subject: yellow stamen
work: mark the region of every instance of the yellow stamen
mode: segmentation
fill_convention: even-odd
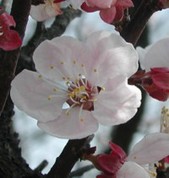
[[[54,69],[54,66],[52,65],[51,64],[50,69]]]
[[[49,95],[48,98],[49,101],[53,98]]]

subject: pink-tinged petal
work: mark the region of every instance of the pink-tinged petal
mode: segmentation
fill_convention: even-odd
[[[161,89],[166,90],[169,92],[169,73],[156,73],[158,74],[152,75],[152,79],[154,84]]]
[[[86,45],[90,48],[93,55],[94,56],[102,54],[103,51],[108,50],[113,48],[124,47],[127,45],[126,41],[117,33],[112,33],[109,31],[97,31],[97,32],[90,34],[86,40]]]
[[[134,5],[132,1],[133,0],[117,0],[117,1],[116,5],[124,7],[133,7]]]
[[[100,16],[104,22],[109,23],[107,24],[111,24],[113,21],[116,15],[116,9],[113,5],[112,7],[108,9],[104,9],[100,11]]]
[[[54,3],[59,3],[64,1],[66,0],[54,0]]]
[[[133,50],[133,46],[127,45],[129,46],[113,49],[114,50],[109,50],[104,58],[106,60],[105,64],[109,59],[109,67],[107,66],[109,68],[113,69],[114,77],[117,73],[118,76],[122,71],[123,74],[121,75],[128,77],[129,77],[134,73],[137,71],[138,67],[138,56],[135,50]],[[100,68],[104,68],[104,66],[100,66]],[[112,75],[110,72],[110,79]]]
[[[146,91],[147,92],[148,92],[151,97],[156,99],[160,101],[166,101],[168,98],[168,94],[169,96],[168,92],[167,92],[163,90],[158,88],[154,85],[155,86],[150,87],[152,88],[148,88],[144,87],[144,88]]]
[[[86,0],[86,2],[89,6],[93,7],[97,7],[102,9],[106,8],[110,8],[112,4],[115,4],[117,0],[103,0],[105,1],[101,0]]]
[[[126,154],[121,147],[113,143],[110,143],[110,146],[112,150],[110,154],[101,154],[97,156],[97,164],[98,164],[101,171],[107,174],[110,174],[115,175],[116,173],[120,168],[124,162],[126,157]]]
[[[141,95],[141,93],[139,89],[133,86],[129,86],[126,81],[124,81],[120,84],[116,83],[117,79],[114,82],[113,79],[108,81],[109,85],[112,85],[107,90],[105,86],[105,90],[101,91],[100,92],[94,104],[94,109],[93,114],[95,117],[101,124],[106,125],[113,125],[120,124],[126,122],[134,116],[137,111],[137,109],[140,105]],[[112,89],[110,92],[110,88]]]
[[[35,63],[36,69],[47,78],[55,82],[63,80],[65,80],[68,78],[72,80],[76,80],[80,73],[84,75],[82,64],[82,62],[78,60],[84,57],[84,58],[88,59],[87,55],[89,54],[85,51],[85,50],[84,46],[78,41],[73,38],[69,37],[59,37],[61,38],[56,38],[50,41],[48,40],[40,44],[36,50],[33,56],[33,59]]]
[[[55,16],[58,15],[62,14],[62,12],[60,8],[60,5],[55,3],[53,3],[53,5],[49,3],[50,4],[46,4],[46,3],[44,4],[40,4],[37,6],[32,5],[31,7],[30,14],[32,18],[38,21],[43,21]]]
[[[169,156],[168,156],[163,159],[163,160],[165,163],[169,163]]]
[[[129,7],[133,7],[133,4],[131,0],[104,0],[106,1],[100,0],[86,0],[85,3],[82,4],[81,8],[87,12],[91,12],[95,11],[100,10],[100,16],[104,22],[105,21],[107,23],[112,23],[115,21],[113,20],[119,21],[123,18],[124,12],[125,9]]]
[[[66,112],[66,110],[62,112],[62,113],[56,120],[48,122],[39,122],[38,125],[39,127],[48,133],[54,136],[61,138],[74,139],[78,139],[86,137],[94,133],[98,128],[98,122],[92,117],[91,112],[83,110],[82,111],[80,114],[80,109],[79,107],[75,107],[69,111],[69,113]]]
[[[169,67],[168,49],[169,43],[169,38],[165,38],[165,39],[160,40],[154,44],[145,49],[146,51],[143,59],[140,61],[143,66],[144,66],[147,71],[151,70],[150,69],[150,68],[157,67]]]
[[[96,60],[90,60],[86,61],[86,67],[88,70],[89,79],[93,82],[98,81],[104,83],[105,79],[114,77],[114,76],[119,74],[119,72],[124,74],[124,76],[130,76],[137,71],[138,67],[138,55],[134,48],[131,44],[127,43],[117,34],[112,34],[108,32],[102,31],[93,34],[87,39],[86,44],[86,45],[91,47],[90,48],[91,57]],[[97,69],[94,71],[98,71],[99,72],[94,72],[93,73],[94,69]],[[111,72],[113,72],[113,76],[112,74]],[[100,81],[99,80],[100,77]]]
[[[151,71],[147,72],[146,72],[142,70],[137,72],[129,78],[128,82],[131,84],[137,84],[142,86],[149,94],[151,96],[156,99],[161,100],[159,101],[164,101],[168,99],[169,87],[168,82],[169,84],[169,68],[162,67],[160,68],[151,68]]]
[[[21,46],[22,42],[22,41],[19,36],[17,32],[13,30],[9,30],[11,31],[7,33],[5,33],[1,36],[0,37],[0,48],[1,48],[6,51],[8,51],[16,49]]]
[[[89,12],[94,12],[100,10],[98,7],[94,7],[88,6],[85,2],[81,5],[81,9],[85,11],[86,12],[91,13]]]
[[[117,7],[116,8],[116,14],[113,22],[117,22],[121,21],[124,15],[124,8],[120,6],[119,6]]]
[[[110,155],[102,154],[103,155],[99,155],[98,158],[98,163],[101,169],[100,170],[107,174],[114,174],[112,175],[116,174],[117,170],[121,167],[122,163],[120,162],[121,160],[116,156],[112,157],[114,156],[111,157]]]
[[[112,178],[112,175],[109,175],[104,174],[96,176],[96,178]]]
[[[154,67],[156,68],[151,68],[151,74],[164,73],[169,73],[169,68],[165,67]]]
[[[0,15],[0,22],[2,26],[6,26],[10,27],[11,26],[15,27],[16,25],[16,24],[12,16],[5,12],[1,14]]]
[[[133,162],[125,162],[118,172],[117,173],[116,177],[119,178],[150,178],[150,176],[146,170],[144,168],[137,164]]]
[[[133,161],[139,164],[146,164],[153,163],[160,160],[169,155],[169,135],[165,133],[154,133],[146,136],[139,142],[134,146],[129,155],[127,159],[129,161]]]
[[[62,111],[62,106],[66,99],[66,95],[63,91],[59,91],[55,85],[52,85],[45,80],[37,73],[26,70],[24,70],[24,71],[17,75],[13,81],[12,80],[11,97],[14,103],[18,108],[34,118],[40,121],[46,122],[47,121],[56,119],[61,113]],[[52,99],[52,96],[56,96],[54,97]]]
[[[124,151],[121,147],[114,143],[110,142],[109,145],[109,146],[111,149],[111,155],[115,153],[117,156],[118,154],[118,157],[122,160],[120,161],[124,161],[126,157],[126,153]]]
[[[10,29],[11,26],[15,27],[15,25],[16,25],[14,20],[13,17],[8,14],[8,13],[5,12],[0,15],[0,29],[1,27],[0,32],[0,48],[2,48],[2,49],[7,51],[16,49],[16,48],[20,47],[22,43],[21,39],[16,31]]]

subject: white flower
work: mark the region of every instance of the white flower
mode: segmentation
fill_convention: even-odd
[[[117,173],[117,178],[132,178],[130,177],[137,178],[149,178],[155,176],[156,172],[149,172],[149,173],[145,170],[144,166],[147,164],[155,163],[160,160],[169,155],[169,135],[164,133],[154,133],[146,136],[139,142],[134,146],[127,158],[127,160],[122,166]]]
[[[140,61],[142,68],[146,70],[146,71],[150,71],[150,68],[165,67],[169,67],[169,53],[168,49],[169,43],[169,38],[165,38],[156,42],[156,43],[149,46],[144,49],[140,47],[137,48],[137,50],[139,54]]]
[[[43,21],[48,19],[52,17],[54,17],[58,15],[62,14],[62,12],[60,8],[60,3],[55,3],[54,0],[44,0],[45,3],[44,4],[40,4],[36,6],[34,5],[31,6],[30,14],[32,18],[33,18],[38,21]]]
[[[59,37],[55,38],[51,41],[47,40],[40,44],[38,48],[35,51],[33,58],[38,72],[34,72],[25,70],[15,77],[12,83],[11,96],[17,107],[36,119],[38,120],[38,126],[54,136],[72,139],[85,137],[95,132],[98,128],[98,123],[105,125],[113,125],[123,123],[133,117],[140,105],[141,94],[139,89],[134,86],[127,85],[127,80],[132,74],[136,72],[138,65],[138,56],[135,50],[131,44],[125,42],[119,35],[104,31],[100,32],[97,32],[88,37],[86,41],[82,42],[70,37]]]
[[[155,162],[156,163],[168,155],[169,155],[169,135],[165,133],[154,133],[146,136],[140,141],[135,145],[128,156],[126,154],[121,147],[115,144],[110,142],[109,147],[110,145],[111,152],[108,154],[102,154],[96,155],[88,154],[84,155],[84,159],[91,161],[95,166],[96,168],[102,172],[101,175],[98,175],[97,178],[148,178],[152,177],[150,178],[156,177],[156,170],[154,166]],[[148,164],[151,164],[151,166],[148,167]]]
[[[140,71],[133,76],[131,77],[130,81],[132,81],[132,83],[137,82],[148,92],[150,96],[161,101],[165,101],[168,99],[169,93],[169,57],[168,59],[169,53],[168,48],[169,42],[169,38],[167,38],[159,41],[154,44],[149,46],[145,49],[140,48],[137,48],[139,54],[140,62],[142,69],[145,69],[145,71]]]

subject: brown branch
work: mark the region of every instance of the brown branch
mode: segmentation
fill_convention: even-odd
[[[37,5],[45,3],[44,2],[44,0],[32,0],[32,5]]]
[[[138,3],[138,8],[134,13],[130,22],[124,27],[123,28],[123,32],[122,30],[121,34],[126,40],[127,41],[133,43],[135,46],[138,42],[138,40],[141,40],[140,36],[141,36],[144,30],[148,20],[155,11],[160,10],[160,7],[157,0],[150,1],[144,0],[139,4]],[[133,134],[137,131],[139,124],[141,121],[144,111],[145,105],[146,95],[144,91],[142,91],[142,103],[136,115],[128,122],[127,123],[116,126],[112,133],[112,141],[117,144],[121,146],[126,152],[128,152],[129,146],[133,138]],[[144,42],[142,39],[142,44],[138,44],[141,46],[146,46],[148,42],[148,41],[144,39]],[[147,36],[146,32],[143,37]]]
[[[161,10],[161,4],[159,4],[159,0],[142,0],[142,4],[141,2],[140,6],[135,13],[132,18],[131,21],[124,25],[126,26],[122,27],[121,36],[124,37],[125,40],[131,43],[135,46],[141,35],[149,19],[155,11]]]
[[[0,94],[1,92],[0,99],[0,113],[2,113],[0,117],[0,178],[19,178],[34,177],[38,178],[40,177],[39,173],[31,170],[21,155],[21,150],[19,146],[18,134],[15,133],[12,128],[12,123],[11,119],[14,113],[13,110],[13,104],[8,95],[10,87],[11,80],[12,80],[14,75],[18,57],[19,55],[20,49],[18,49],[13,51],[7,52],[1,50],[0,53]],[[14,0],[13,3],[12,10],[11,14],[12,14],[17,24],[16,29],[20,36],[23,38],[28,18],[29,14],[31,0]],[[6,99],[7,101],[5,105]]]
[[[1,115],[7,99],[9,92],[10,88],[10,84],[14,76],[15,71],[17,62],[19,55],[20,49],[18,49],[8,52],[6,52],[2,50],[0,52],[0,94],[1,92],[0,99],[0,115]],[[32,0],[14,0],[11,12],[11,14],[14,18],[16,22],[16,27],[15,29],[19,34],[22,39],[24,36],[26,26],[28,19],[30,9],[31,1]]]
[[[58,36],[62,35],[65,31],[70,22],[75,18],[80,16],[81,15],[81,11],[72,9],[71,8],[67,8],[62,11],[64,12],[62,15],[56,16],[54,23],[49,28],[45,28],[45,26],[43,22],[38,22],[37,25],[35,32],[33,36],[30,40],[26,46],[22,47],[21,52],[18,63],[16,73],[20,73],[25,68],[29,70],[35,70],[35,68],[34,64],[32,60],[32,56],[34,51],[39,44],[43,41],[47,39],[51,39]]]
[[[67,144],[59,157],[57,158],[55,163],[49,172],[46,176],[46,178],[67,178],[69,175],[74,165],[82,155],[83,151],[89,147],[89,143],[93,137],[94,136],[90,136],[88,137],[83,139],[75,140],[69,140]]]
[[[76,170],[71,172],[69,176],[69,178],[77,177],[81,176],[85,173],[89,171],[90,171],[90,170],[95,168],[93,164],[89,165],[88,165],[80,168]]]

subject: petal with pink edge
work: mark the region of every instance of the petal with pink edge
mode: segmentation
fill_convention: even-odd
[[[106,8],[110,8],[112,4],[113,4],[118,0],[103,0],[105,1],[99,0],[86,0],[86,2],[89,6],[94,7],[98,7],[102,9]]]
[[[116,9],[113,5],[111,8],[107,9],[100,10],[100,16],[103,21],[110,24],[112,23],[116,15]]]
[[[132,1],[133,0],[118,0],[116,4],[119,6],[121,6],[125,8],[126,7],[133,7],[134,5]]]

